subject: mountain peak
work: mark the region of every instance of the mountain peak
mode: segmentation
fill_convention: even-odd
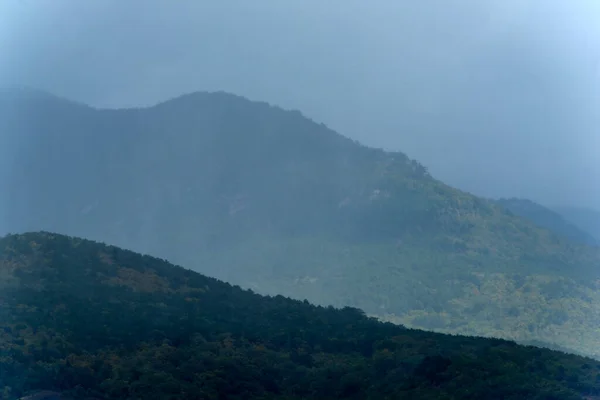
[[[298,110],[292,109],[285,109],[281,107],[273,105],[265,101],[253,100],[247,97],[224,91],[196,91],[177,96],[150,107],[148,108],[176,110],[181,110],[189,107],[193,107],[199,109],[219,109],[233,111],[243,111],[262,114],[274,113],[279,112],[289,117],[308,122],[324,127],[324,124],[315,122]]]

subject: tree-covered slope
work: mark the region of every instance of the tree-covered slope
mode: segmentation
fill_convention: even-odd
[[[532,201],[526,199],[511,198],[507,199],[499,199],[495,202],[517,215],[527,219],[533,222],[539,226],[550,230],[575,242],[594,246],[598,245],[597,239],[592,235],[564,217],[559,213]]]
[[[493,202],[456,190],[431,177],[423,166],[400,153],[364,147],[297,113],[223,93],[194,93],[149,108],[122,110],[97,110],[31,91],[25,96],[0,95],[0,128],[6,156],[2,159],[3,222],[6,231],[47,230],[104,241],[165,258],[201,272],[267,294],[281,294],[325,305],[356,306],[368,313],[410,326],[449,332],[496,336],[518,340],[537,340],[599,357],[600,335],[599,249],[579,245],[512,214]]]
[[[5,400],[35,393],[56,398],[59,392],[68,398],[123,399],[361,399],[577,399],[600,392],[600,364],[589,359],[501,340],[452,336],[408,329],[368,318],[358,309],[321,307],[279,296],[266,298],[158,259],[85,240],[48,233],[30,233],[0,238],[0,268],[2,288],[0,295],[0,376]]]

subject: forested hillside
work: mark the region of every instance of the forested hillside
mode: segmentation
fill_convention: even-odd
[[[264,294],[281,294],[325,305],[358,307],[373,315],[410,326],[448,332],[493,336],[525,341],[535,340],[600,357],[600,308],[600,250],[576,243],[517,216],[497,204],[455,189],[433,178],[422,165],[403,154],[365,147],[295,112],[223,93],[193,93],[146,109],[98,110],[33,91],[0,94],[0,127],[5,155],[2,159],[3,227],[8,232],[47,230],[99,240],[157,256]]]
[[[576,399],[600,393],[600,365],[593,360],[502,340],[451,336],[409,329],[368,318],[358,309],[321,307],[279,296],[266,298],[152,257],[80,239],[45,232],[6,236],[0,240],[0,272],[2,276],[0,296],[0,374],[3,399],[13,399],[33,393],[58,398],[57,392],[68,398],[121,399],[405,399]]]

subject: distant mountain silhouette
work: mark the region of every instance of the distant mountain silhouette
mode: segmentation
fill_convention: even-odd
[[[517,215],[530,220],[539,226],[550,230],[575,242],[588,245],[597,246],[598,242],[596,238],[573,222],[564,217],[558,212],[526,199],[511,198],[509,199],[500,199],[496,202]],[[600,212],[598,215],[598,221],[600,224]]]
[[[598,211],[591,209],[575,207],[561,206],[563,207],[554,207],[555,211],[561,215],[566,219],[581,229],[586,231],[596,238],[597,241],[600,241],[600,211]]]

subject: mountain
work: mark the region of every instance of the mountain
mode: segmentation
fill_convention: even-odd
[[[592,209],[576,207],[561,206],[559,207],[554,207],[554,210],[564,217],[564,218],[580,228],[590,233],[598,240],[600,240],[600,212]]]
[[[60,399],[64,398],[81,399],[348,399],[578,399],[600,393],[600,364],[586,358],[501,340],[446,335],[410,329],[368,318],[359,309],[322,307],[280,296],[265,297],[173,265],[162,260],[86,240],[44,232],[5,236],[0,241],[0,272],[3,278],[0,294],[0,371],[4,399]]]
[[[496,202],[518,216],[528,219],[538,225],[578,243],[597,246],[598,242],[595,237],[581,228],[574,222],[568,220],[559,213],[532,201],[526,199],[511,198],[507,199],[498,199]],[[598,215],[598,221],[600,224],[600,212]]]
[[[600,290],[600,250],[573,242],[517,216],[497,204],[452,188],[433,178],[422,165],[403,154],[365,147],[295,112],[224,93],[193,93],[145,109],[99,110],[36,92],[22,96],[0,95],[1,158],[0,189],[3,194],[1,225],[6,232],[51,231],[102,241],[169,260],[202,273],[265,294],[280,294],[322,305],[353,306],[371,315],[408,326],[452,333],[499,337],[523,342],[536,341],[600,358]]]

